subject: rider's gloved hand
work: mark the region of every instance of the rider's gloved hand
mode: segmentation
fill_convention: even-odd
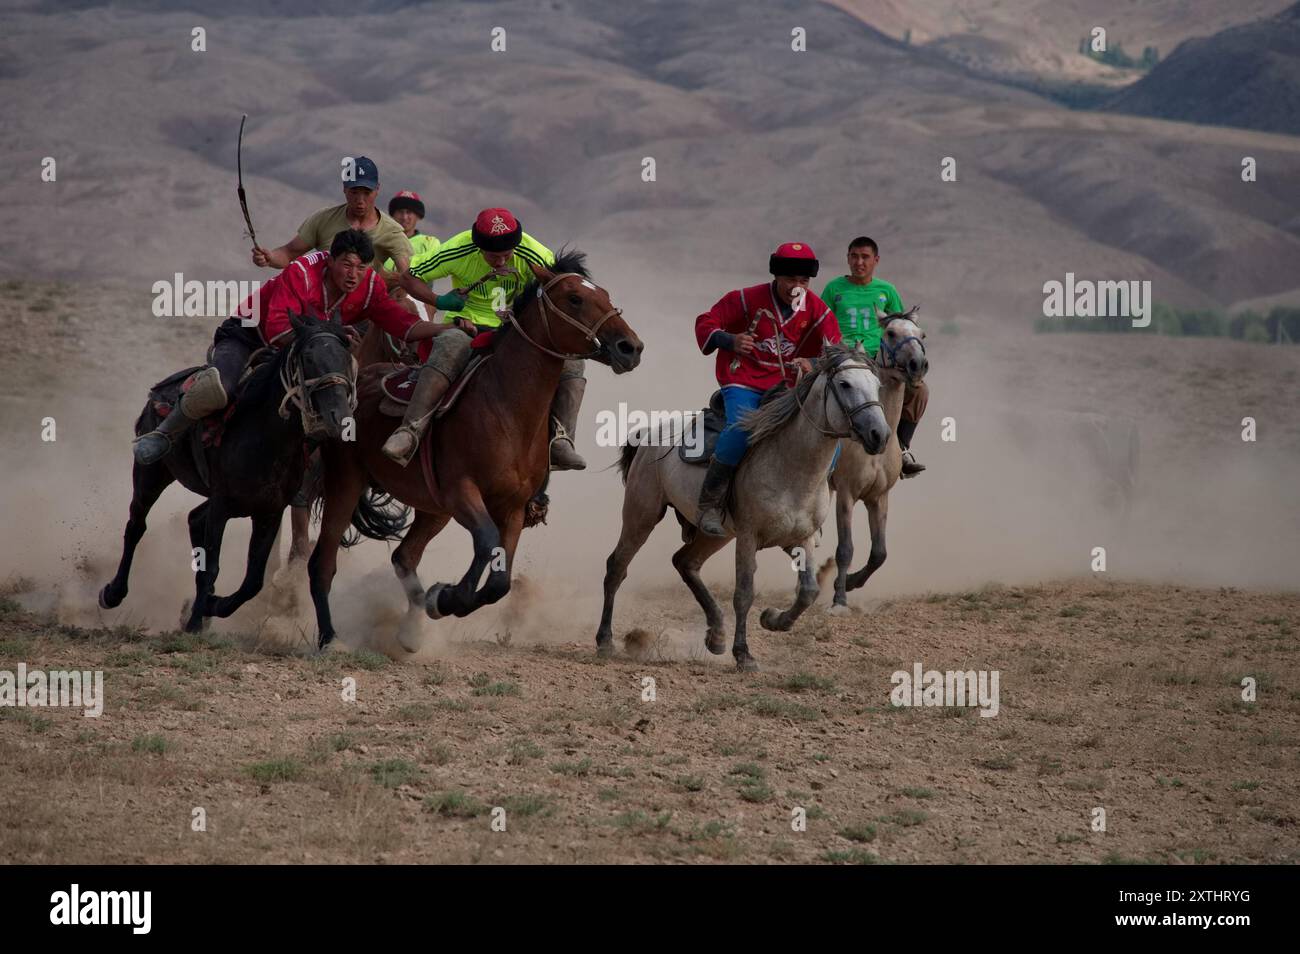
[[[467,302],[466,298],[454,291],[450,291],[438,296],[435,300],[435,307],[439,310],[451,312],[456,312],[462,310],[465,306]]]

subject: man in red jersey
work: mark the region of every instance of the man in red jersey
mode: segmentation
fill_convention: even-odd
[[[769,258],[769,268],[773,281],[731,291],[696,320],[697,343],[704,355],[717,351],[716,373],[725,403],[727,426],[718,439],[701,492],[699,530],[714,536],[724,536],[723,510],[729,485],[748,445],[748,433],[738,425],[745,413],[757,408],[763,392],[780,383],[794,385],[798,371],[811,371],[811,359],[820,355],[825,345],[842,341],[838,322],[829,307],[808,288],[810,279],[818,274],[819,264],[811,247],[802,242],[783,243]]]
[[[156,429],[136,439],[134,449],[136,461],[147,466],[161,459],[195,421],[225,408],[253,352],[265,346],[280,347],[292,338],[290,312],[329,321],[335,315],[344,326],[371,319],[392,336],[404,341],[420,341],[448,331],[460,331],[457,325],[422,321],[389,297],[384,281],[370,267],[375,250],[367,234],[354,228],[337,232],[328,252],[314,251],[292,261],[282,272],[259,288],[237,311],[217,328],[209,355],[209,366],[195,374],[192,383],[179,402],[179,413],[168,414]],[[245,326],[245,317],[257,316],[256,327]]]

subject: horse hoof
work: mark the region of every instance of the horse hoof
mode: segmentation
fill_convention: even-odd
[[[760,624],[766,629],[773,631],[787,631],[793,627],[793,621],[782,623],[780,612],[772,608],[766,608],[760,615]]]
[[[100,591],[98,595],[98,605],[103,609],[112,609],[119,605],[122,601],[123,597],[119,596],[115,598],[110,592],[111,588],[111,584],[106,584]]]
[[[726,650],[726,636],[725,632],[718,632],[710,631],[706,636],[705,645],[707,650],[714,655],[722,655]]]
[[[598,657],[609,658],[615,656],[615,648],[612,636],[602,640],[598,638],[596,650]]]
[[[760,670],[759,664],[752,656],[747,653],[743,653],[736,656],[736,666],[738,671],[743,672],[755,672]]]
[[[826,610],[827,615],[838,617],[844,617],[850,615],[851,611],[846,604],[836,603]]]
[[[441,583],[435,583],[426,591],[425,598],[425,609],[426,613],[431,619],[435,620],[442,619],[444,614],[438,609],[438,600],[443,591],[451,588],[451,584]]]

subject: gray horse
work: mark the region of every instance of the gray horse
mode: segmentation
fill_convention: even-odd
[[[723,528],[737,539],[735,603],[736,625],[732,651],[741,672],[759,669],[746,641],[747,615],[752,603],[757,550],[778,546],[792,556],[799,571],[795,603],[783,612],[765,608],[759,622],[769,630],[788,630],[819,593],[812,556],[814,537],[830,511],[827,476],[839,438],[852,438],[870,454],[879,454],[892,436],[880,403],[880,383],[871,365],[854,352],[831,345],[809,375],[747,416],[742,424],[750,433],[750,447],[733,483],[733,503]],[[725,652],[725,628],[720,608],[698,574],[704,562],[730,540],[697,532],[699,495],[706,468],[682,462],[672,445],[681,435],[659,434],[651,447],[647,434],[623,447],[619,467],[626,485],[620,540],[608,559],[604,585],[604,607],[597,635],[598,653],[613,652],[612,619],[615,594],[626,577],[628,565],[671,505],[676,510],[685,542],[671,560],[705,612],[707,625],[706,648],[715,655]]]
[[[834,560],[825,562],[818,575],[818,582],[824,585],[833,565],[836,569],[832,615],[848,614],[847,590],[859,588],[886,560],[886,527],[889,491],[900,477],[903,453],[893,433],[897,428],[903,407],[905,384],[923,379],[928,367],[923,341],[925,334],[913,320],[916,308],[907,312],[888,315],[881,319],[882,336],[877,374],[881,382],[881,401],[891,436],[882,454],[869,455],[856,446],[846,446],[831,480],[831,487],[835,494],[838,542]],[[868,514],[871,548],[867,564],[856,572],[848,573],[854,552],[852,536],[852,514],[857,501],[863,502]],[[855,352],[864,360],[870,361],[860,352]]]

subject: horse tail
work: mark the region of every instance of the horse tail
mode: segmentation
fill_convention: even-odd
[[[411,522],[411,508],[402,504],[380,488],[369,486],[360,499],[351,517],[351,526],[357,533],[345,535],[341,545],[346,548],[356,545],[363,538],[375,540],[399,541]]]
[[[640,446],[630,443],[622,446],[617,466],[623,482],[626,486],[629,469]]]

